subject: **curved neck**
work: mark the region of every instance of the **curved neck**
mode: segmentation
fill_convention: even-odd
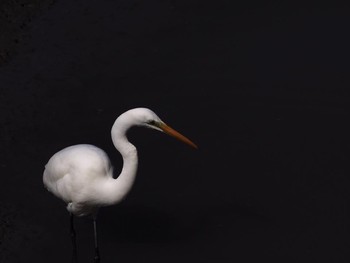
[[[138,159],[137,150],[135,146],[127,140],[126,134],[128,130],[132,125],[125,122],[121,115],[115,122],[112,128],[111,133],[113,143],[116,148],[122,156],[123,160],[123,167],[121,172],[119,176],[115,179],[111,178],[112,181],[108,181],[108,190],[110,197],[109,199],[110,203],[118,203],[127,195],[131,188],[134,182],[136,176],[138,164]]]

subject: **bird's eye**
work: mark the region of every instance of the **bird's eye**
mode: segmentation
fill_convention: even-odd
[[[149,125],[155,126],[156,125],[156,121],[152,120],[151,120],[147,122]]]

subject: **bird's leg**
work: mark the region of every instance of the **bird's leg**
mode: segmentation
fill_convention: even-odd
[[[94,263],[99,263],[100,261],[100,255],[98,245],[97,232],[96,215],[97,214],[93,215],[93,219],[94,233],[95,250],[95,252]]]
[[[74,227],[74,216],[71,212],[70,217],[70,232],[73,249],[72,254],[72,263],[76,263],[78,262],[77,253],[76,237],[76,233]]]

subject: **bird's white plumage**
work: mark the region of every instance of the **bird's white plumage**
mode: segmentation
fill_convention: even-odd
[[[112,140],[116,148],[121,154],[123,158],[123,168],[118,178],[113,179],[113,170],[108,157],[104,151],[92,145],[85,144],[70,146],[58,152],[52,156],[46,165],[43,176],[43,180],[45,187],[57,197],[61,199],[67,203],[67,209],[73,214],[77,216],[82,216],[92,214],[97,211],[99,207],[115,204],[121,201],[129,192],[134,182],[138,164],[137,151],[134,145],[129,142],[126,136],[127,131],[133,126],[143,126],[154,129],[161,130],[153,123],[161,123],[160,118],[152,111],[146,108],[135,108],[124,113],[117,118],[112,128],[111,132]]]
[[[113,179],[113,170],[108,157],[104,151],[92,145],[83,144],[68,147],[60,151],[53,155],[46,165],[45,168],[43,179],[46,188],[56,196],[63,200],[68,204],[71,203],[70,207],[74,204],[81,209],[74,211],[70,211],[78,215],[84,215],[93,212],[93,207],[101,203],[101,196],[103,196],[103,188],[101,188],[101,181],[107,180],[109,178]],[[83,210],[81,204],[85,204]]]
[[[97,211],[99,207],[116,204],[122,200],[129,192],[135,180],[138,164],[138,159],[136,147],[127,140],[126,133],[133,126],[142,126],[165,132],[194,147],[196,147],[191,141],[168,126],[152,111],[146,108],[134,108],[120,115],[116,120],[111,131],[112,140],[116,148],[122,156],[123,160],[123,167],[119,176],[115,180],[113,177],[113,170],[108,157],[104,151],[92,145],[84,144],[67,147],[53,155],[46,165],[44,170],[43,181],[46,188],[56,196],[67,203],[67,209],[74,215],[81,216],[92,214]]]
[[[119,176],[115,180],[113,176],[113,170],[108,157],[104,151],[92,145],[84,144],[76,145],[68,147],[58,152],[52,156],[46,165],[43,176],[43,180],[45,187],[57,197],[61,199],[67,203],[67,208],[71,215],[71,234],[73,245],[73,261],[77,262],[75,234],[73,220],[73,215],[82,216],[92,214],[93,216],[95,245],[95,255],[94,262],[99,263],[100,259],[97,239],[96,220],[96,213],[99,207],[116,204],[122,200],[129,192],[134,182],[136,176],[138,164],[138,159],[136,147],[127,140],[126,133],[133,126],[142,126],[164,132],[196,148],[195,144],[185,137],[165,124],[154,112],[146,108],[135,108],[124,113],[117,118],[112,128],[111,133],[113,144],[120,153],[123,159],[123,167]]]

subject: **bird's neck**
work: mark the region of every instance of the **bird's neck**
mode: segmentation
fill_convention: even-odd
[[[123,120],[118,118],[112,128],[111,134],[114,145],[119,152],[122,156],[123,160],[123,167],[121,172],[119,176],[110,183],[113,200],[110,200],[114,203],[117,203],[123,199],[127,195],[131,188],[134,182],[136,176],[138,164],[138,160],[137,149],[133,144],[129,142],[126,135],[127,131],[131,126],[126,125],[123,122]]]

